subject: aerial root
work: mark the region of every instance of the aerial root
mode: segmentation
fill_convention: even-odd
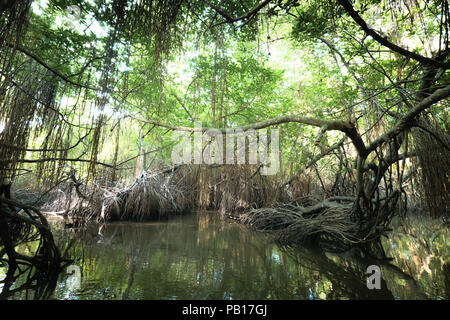
[[[277,203],[270,207],[264,208],[253,209],[246,213],[239,216],[239,221],[257,231],[268,232],[274,234],[279,242],[283,244],[305,244],[318,245],[329,250],[336,251],[343,251],[359,243],[365,242],[361,236],[359,224],[354,218],[354,210],[353,203],[340,203],[326,199],[308,207],[304,207],[297,204],[281,204]]]
[[[91,190],[87,192],[88,196],[76,198],[75,205],[71,204],[67,215],[75,219],[79,219],[83,222],[94,220],[101,222],[113,220],[123,220],[144,221],[165,218],[171,213],[182,213],[190,210],[192,206],[191,200],[186,195],[190,194],[183,184],[173,182],[173,175],[152,173],[154,174],[145,173],[130,185],[123,188],[116,187],[112,188],[96,187],[90,186]]]

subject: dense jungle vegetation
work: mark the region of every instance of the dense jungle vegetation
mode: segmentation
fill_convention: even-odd
[[[312,245],[334,253],[360,249],[379,259],[387,258],[379,240],[390,232],[392,219],[403,219],[412,214],[429,219],[448,229],[450,206],[450,136],[449,117],[450,75],[449,43],[450,15],[448,0],[206,0],[13,0],[0,0],[0,260],[8,264],[8,275],[13,277],[22,266],[35,266],[44,274],[57,273],[68,261],[54,240],[47,216],[62,216],[76,226],[92,221],[150,221],[202,209],[217,211],[223,218],[238,221],[255,230],[271,233],[279,243],[292,246]],[[226,146],[218,145],[213,163],[173,163],[173,151],[180,146],[180,133],[185,131],[181,145],[188,146],[200,136],[209,138],[200,143],[202,151],[218,141],[217,134],[239,128],[272,134],[270,162],[262,161],[228,164],[218,158]],[[39,243],[28,255],[16,251],[18,245],[33,242]],[[279,129],[279,155],[274,154],[274,129]],[[276,175],[264,175],[263,168],[275,164]],[[449,271],[448,261],[441,267]]]

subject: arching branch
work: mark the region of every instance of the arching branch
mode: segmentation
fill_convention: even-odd
[[[299,123],[319,127],[324,131],[340,131],[345,133],[350,138],[358,152],[361,156],[365,156],[367,152],[365,145],[361,137],[356,128],[354,123],[337,120],[326,120],[300,116],[298,115],[288,115],[270,119],[240,127],[238,128],[244,131],[251,129],[257,130],[285,123]],[[156,121],[139,118],[132,115],[128,115],[129,117],[142,122],[151,124],[172,130],[192,132],[203,132],[212,128],[200,127],[195,128],[179,126],[175,126],[162,123]],[[225,133],[229,130],[235,128],[213,128]]]

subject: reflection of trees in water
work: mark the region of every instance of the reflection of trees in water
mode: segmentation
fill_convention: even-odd
[[[83,245],[84,262],[83,271],[87,279],[96,279],[102,283],[87,291],[109,286],[110,291],[100,293],[104,298],[193,299],[203,298],[212,299],[236,298],[245,299],[306,299],[311,298],[392,299],[393,295],[383,280],[382,290],[367,290],[365,269],[371,264],[380,264],[383,269],[382,276],[409,281],[412,295],[423,297],[418,291],[412,278],[394,266],[382,261],[374,261],[361,255],[344,259],[301,248],[280,250],[276,245],[268,245],[267,236],[242,230],[242,226],[223,223],[211,212],[191,216],[191,220],[185,218],[172,220],[166,223],[132,224],[109,224],[103,228],[103,242],[88,240]],[[85,240],[90,237],[85,235]]]
[[[192,216],[197,221],[191,221],[187,219],[171,221],[167,223],[141,224],[111,224],[104,227],[102,236],[109,240],[114,235],[108,247],[90,238],[86,230],[79,242],[72,246],[71,257],[81,257],[80,262],[84,279],[96,279],[98,288],[109,287],[110,291],[95,293],[106,298],[170,298],[174,296],[181,298],[201,298],[220,299],[234,294],[238,298],[277,298],[277,292],[282,292],[289,278],[281,266],[271,258],[272,251],[262,239],[248,232],[243,232],[241,225],[229,225],[204,215]],[[83,289],[90,295],[95,288],[89,287],[87,280]],[[285,298],[292,294],[287,293],[280,296]],[[285,281],[276,281],[284,275]],[[268,272],[273,274],[266,276]]]
[[[8,272],[4,278],[0,282],[0,300],[7,299],[47,299],[51,298],[56,288],[58,276],[62,269],[50,270],[44,270],[31,265],[20,268],[13,274]]]
[[[292,258],[298,264],[311,271],[311,278],[315,285],[310,287],[312,297],[317,297],[329,299],[394,299],[393,295],[387,288],[386,283],[382,276],[381,283],[381,289],[377,290],[368,290],[366,283],[367,276],[366,271],[368,265],[379,265],[380,261],[374,261],[363,257],[369,256],[368,252],[357,252],[356,250],[344,257],[328,254],[322,251],[312,249],[303,247],[283,247],[282,250]],[[317,293],[319,287],[323,290]]]
[[[345,255],[334,255],[305,248],[298,248],[284,247],[283,250],[299,264],[312,270],[316,269],[326,280],[332,282],[329,291],[324,291],[326,298],[331,299],[343,298],[358,299],[390,299],[394,298],[409,299],[425,299],[438,297],[430,292],[430,284],[425,285],[417,274],[409,272],[407,268],[402,268],[403,264],[399,263],[398,254],[399,251],[388,250],[389,255],[396,252],[398,257],[385,259],[374,258],[373,252],[369,249],[355,250]],[[366,286],[367,275],[365,274],[366,270],[369,265],[377,265],[381,267],[382,285],[382,290],[368,290]],[[448,283],[446,287],[446,278],[445,269],[442,273],[436,270],[436,274],[443,278],[435,279],[436,286],[439,282],[441,297],[448,297]]]
[[[401,270],[411,275],[417,285],[426,297],[431,298],[450,298],[450,287],[448,283],[450,276],[448,272],[448,267],[450,264],[450,241],[448,237],[450,229],[440,220],[412,214],[403,219],[394,221],[394,231],[390,234],[388,239],[384,240],[384,245],[388,254],[393,257],[393,263]],[[400,279],[395,282],[397,295],[401,298],[406,298],[409,294],[407,285],[405,285],[406,280]]]
[[[81,269],[82,279],[81,289],[74,291],[67,286],[67,274],[60,275],[60,283],[56,289],[55,298],[74,295],[80,298],[109,299],[310,299],[346,299],[390,299],[394,297],[409,298],[426,298],[422,288],[402,267],[398,267],[385,260],[372,258],[367,252],[355,252],[346,256],[338,256],[303,248],[281,248],[271,243],[268,235],[248,231],[243,225],[225,223],[214,213],[207,212],[180,218],[176,217],[168,222],[140,223],[113,223],[101,226],[93,223],[84,229],[72,230],[54,228],[58,246],[65,249],[68,255],[76,260]],[[372,264],[380,265],[382,269],[382,290],[368,290],[366,286],[366,267]],[[397,292],[406,292],[403,297]],[[56,288],[51,284],[50,289]]]
[[[387,290],[379,291],[375,294],[369,292],[366,286],[365,270],[357,270],[348,265],[343,267],[322,255],[308,251],[303,263],[292,263],[291,258],[274,246],[267,245],[267,241],[263,236],[241,231],[239,226],[228,226],[222,223],[218,228],[210,218],[204,215],[198,217],[198,228],[179,228],[178,224],[167,225],[167,233],[161,242],[166,259],[156,262],[140,275],[143,284],[146,279],[154,277],[158,270],[168,270],[159,274],[160,282],[145,286],[145,297],[153,297],[159,290],[169,292],[162,287],[167,283],[172,290],[179,293],[184,298],[201,298],[219,299],[230,297],[247,299],[260,298],[286,299],[295,298],[308,298],[308,288],[317,288],[317,279],[313,279],[316,272],[331,280],[330,290],[336,287],[334,297],[329,291],[327,297],[382,298],[394,298]],[[183,282],[184,291],[176,286]],[[344,286],[339,292],[339,282]],[[167,247],[170,238],[171,247]]]
[[[0,265],[5,276],[0,281],[0,298],[4,299],[24,293],[27,298],[30,288],[34,293],[31,298],[36,299],[47,298],[56,284],[56,279],[59,273],[70,261],[64,258],[55,242],[48,222],[42,213],[34,207],[17,202],[10,198],[9,184],[6,193],[2,184],[0,192]]]

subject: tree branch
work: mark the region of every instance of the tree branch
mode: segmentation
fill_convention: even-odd
[[[33,54],[24,49],[19,47],[15,47],[15,46],[11,44],[6,44],[10,47],[22,53],[36,61],[39,64],[48,70],[52,72],[52,73],[66,82],[67,82],[78,87],[79,87],[96,91],[100,90],[99,89],[78,83],[71,80],[66,76],[62,74],[58,71],[51,67],[49,65]],[[71,77],[75,75],[77,75],[76,74],[69,76]]]
[[[404,56],[415,60],[427,65],[433,65],[445,69],[450,69],[450,63],[441,62],[415,53],[407,50],[390,42],[387,38],[383,37],[374,30],[370,28],[361,16],[354,9],[351,3],[347,0],[339,0],[338,2],[342,5],[345,10],[352,18],[362,29],[368,35],[381,44],[398,53]]]
[[[210,129],[218,130],[222,133],[227,133],[228,130],[233,129],[240,129],[244,131],[251,129],[257,130],[285,123],[299,123],[319,127],[324,131],[330,131],[334,130],[344,132],[352,141],[359,154],[364,157],[367,153],[365,145],[361,137],[356,128],[354,123],[335,120],[325,120],[295,115],[290,115],[278,117],[236,128],[211,128],[201,127],[195,128],[179,126],[175,126],[166,124],[151,120],[142,119],[129,114],[128,116],[138,121],[151,124],[172,130],[192,132],[204,132]]]
[[[376,139],[368,146],[367,150],[369,153],[375,150],[380,144],[393,138],[405,130],[413,126],[414,124],[414,118],[420,114],[424,110],[428,108],[432,105],[450,96],[450,85],[445,87],[437,90],[431,95],[422,100],[422,101],[411,110],[403,116],[400,119],[396,125],[385,133]]]
[[[234,18],[225,12],[220,8],[213,4],[208,1],[203,1],[225,19],[228,23],[232,23],[251,18],[253,16],[259,12],[260,10],[271,2],[271,0],[265,0],[259,4],[243,15],[239,17]]]
[[[66,158],[58,158],[56,157],[54,158],[31,159],[20,159],[18,160],[0,159],[0,164],[5,164],[14,162],[21,163],[38,163],[54,161],[58,161],[77,162],[84,162],[93,163],[107,167],[112,168],[114,168],[114,166],[106,163],[95,161],[94,161],[87,159]]]
[[[0,142],[0,146],[4,146],[7,148],[24,151],[31,152],[62,152],[70,150],[76,147],[89,135],[92,130],[92,128],[89,129],[89,130],[84,136],[80,137],[78,141],[73,145],[67,148],[53,149],[42,149],[26,148],[10,144]]]
[[[284,186],[292,183],[295,178],[303,171],[307,169],[313,165],[318,161],[332,152],[342,146],[345,140],[345,137],[335,144],[327,148],[320,153],[311,160],[300,170],[295,174],[285,183],[282,185]]]

